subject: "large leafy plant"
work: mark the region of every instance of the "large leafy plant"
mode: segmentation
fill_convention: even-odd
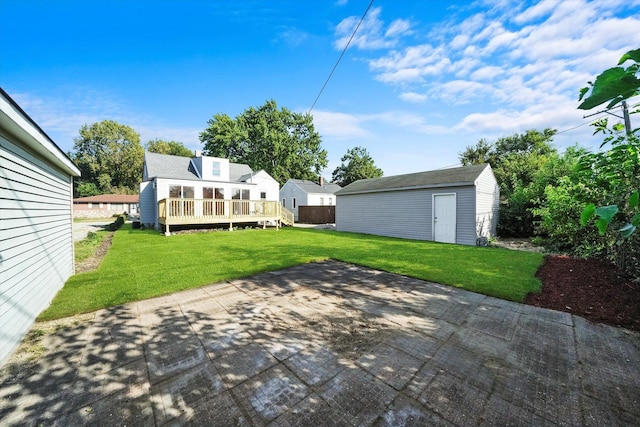
[[[596,122],[595,134],[602,133],[606,135],[601,148],[607,144],[611,147],[608,151],[588,154],[582,161],[582,170],[595,175],[596,180],[604,189],[611,203],[600,207],[591,202],[585,207],[580,216],[581,223],[584,227],[593,217],[600,235],[604,235],[609,225],[613,222],[618,214],[622,213],[625,219],[618,231],[623,238],[631,236],[640,225],[639,199],[640,177],[640,146],[639,129],[632,130],[619,123],[609,128],[606,118]],[[583,102],[577,108],[587,110],[608,102],[607,108],[611,108],[624,101],[640,93],[640,80],[637,76],[640,69],[640,48],[628,52],[621,57],[617,67],[606,70],[585,88],[581,89],[579,100]],[[628,61],[633,63],[625,68],[620,66]]]

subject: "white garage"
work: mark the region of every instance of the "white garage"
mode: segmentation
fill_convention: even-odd
[[[488,239],[495,236],[499,210],[499,187],[489,164],[482,164],[356,181],[336,192],[336,230],[394,237],[471,245],[487,244]]]
[[[74,251],[72,233],[72,176],[80,176],[80,171],[62,151],[4,90],[0,89],[0,364],[6,359],[20,342],[38,315],[50,302],[57,292],[74,272]]]

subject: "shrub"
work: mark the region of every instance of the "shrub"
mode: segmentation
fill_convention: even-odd
[[[115,221],[108,226],[109,231],[115,231],[121,227],[125,222],[126,216],[124,215],[118,215]]]

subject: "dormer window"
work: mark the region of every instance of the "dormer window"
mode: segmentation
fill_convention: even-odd
[[[212,176],[216,177],[220,177],[221,175],[221,166],[220,162],[217,161],[213,161],[212,164]]]

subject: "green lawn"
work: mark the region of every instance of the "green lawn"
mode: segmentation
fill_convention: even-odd
[[[458,287],[514,301],[522,301],[527,293],[539,290],[541,284],[534,274],[544,258],[541,254],[493,248],[453,245],[322,230],[292,228],[185,234],[166,237],[154,230],[134,230],[127,224],[116,232],[110,249],[98,270],[73,276],[55,298],[50,307],[40,315],[39,320],[49,320],[152,297],[226,280],[330,258]]]

